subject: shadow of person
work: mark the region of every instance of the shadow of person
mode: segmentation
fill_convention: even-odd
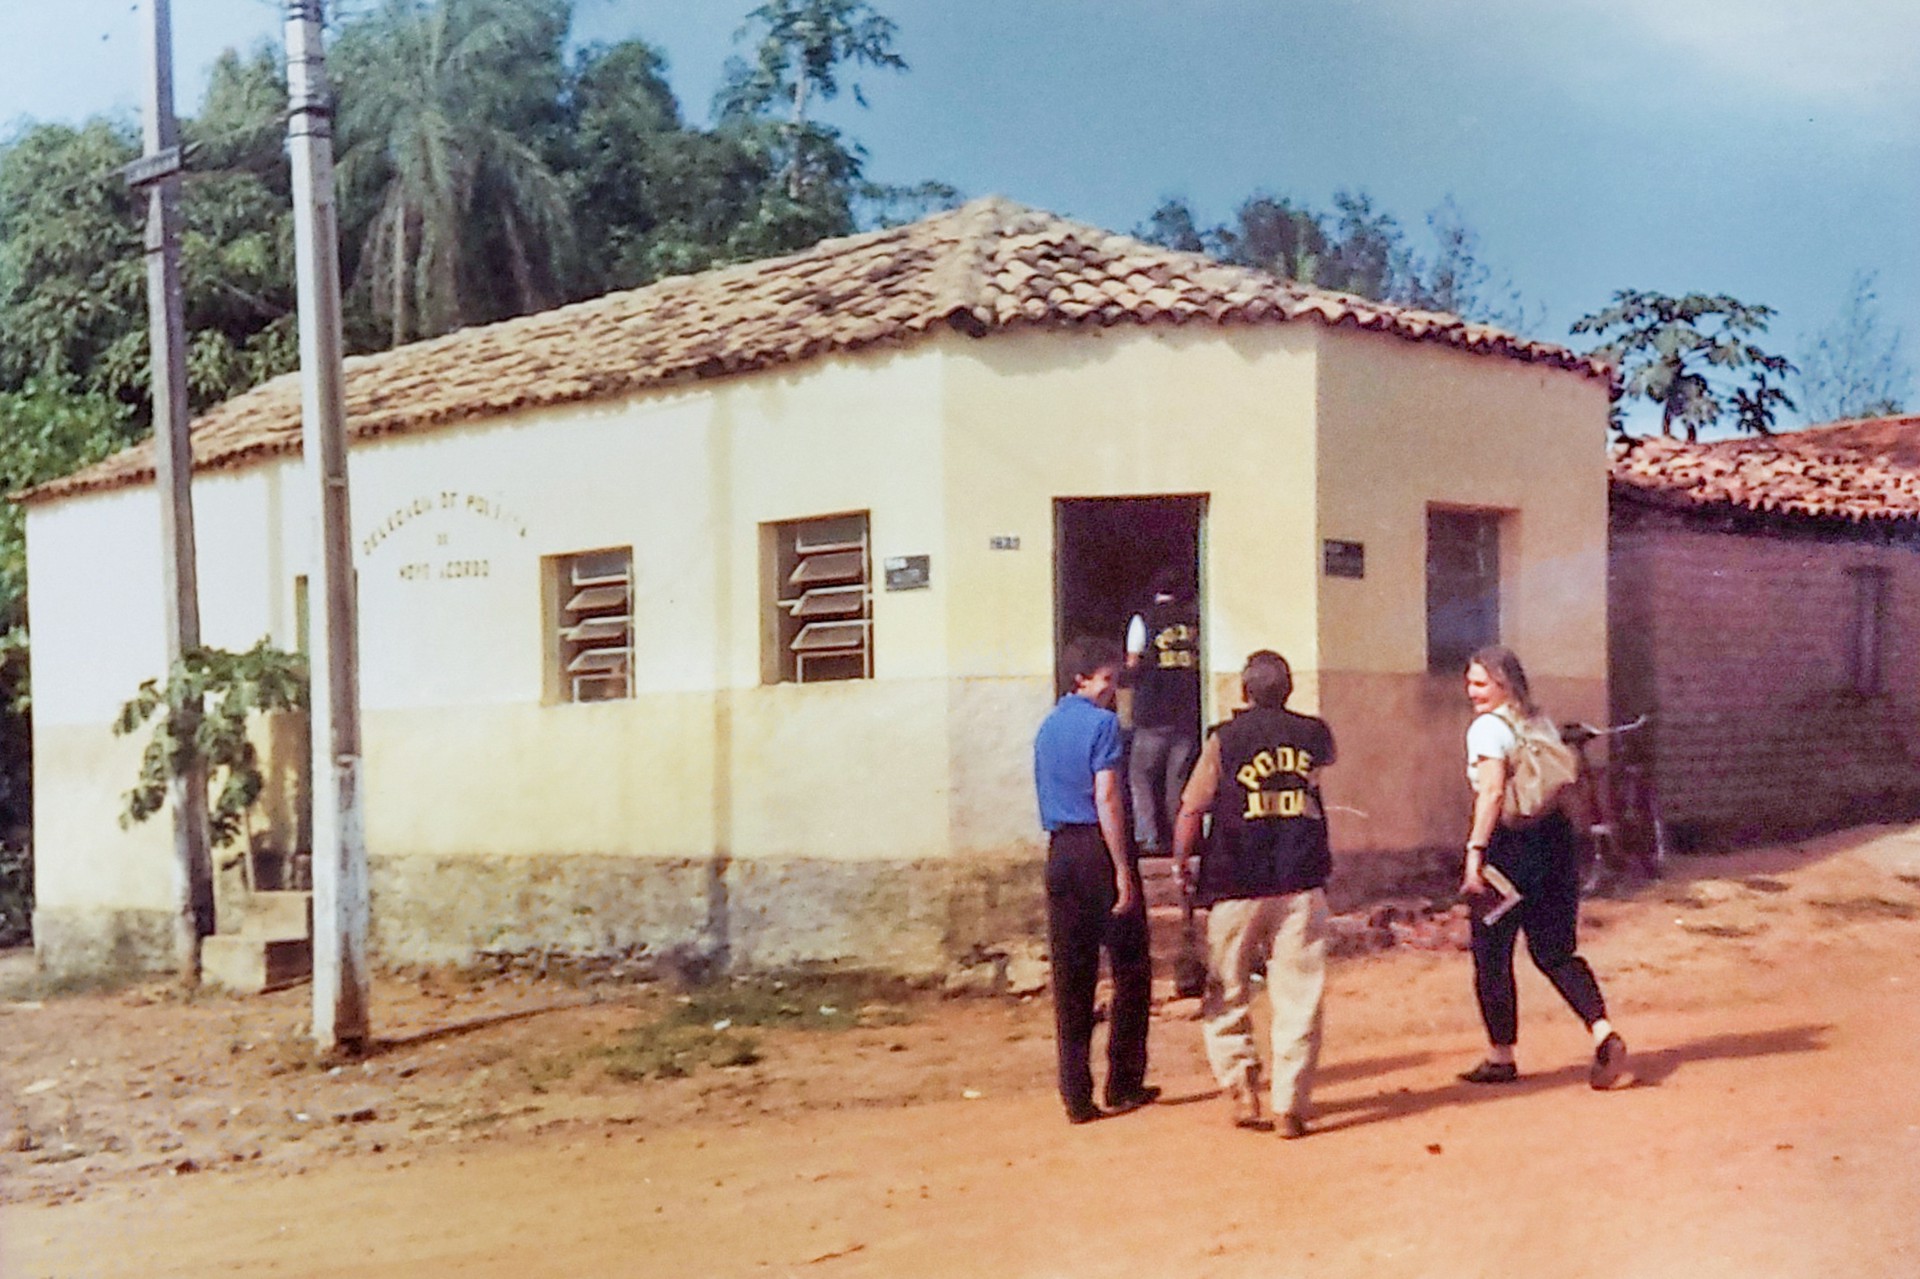
[[[1400,1088],[1362,1097],[1319,1102],[1316,1130],[1323,1133],[1391,1120],[1409,1118],[1448,1105],[1482,1103],[1586,1082],[1587,1066],[1576,1062],[1545,1073],[1526,1074],[1514,1083],[1491,1087],[1452,1080],[1427,1089]],[[1802,1024],[1761,1030],[1714,1035],[1649,1051],[1635,1052],[1629,1059],[1629,1088],[1657,1087],[1687,1063],[1823,1051],[1831,1024]]]
[[[1723,1060],[1822,1051],[1827,1047],[1825,1036],[1832,1028],[1830,1024],[1804,1024],[1764,1030],[1721,1034],[1631,1055],[1630,1069],[1636,1086],[1658,1086],[1685,1064],[1698,1061]]]

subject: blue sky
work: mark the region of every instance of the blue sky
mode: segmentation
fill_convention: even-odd
[[[971,195],[994,192],[1120,230],[1135,226],[1163,195],[1184,195],[1213,220],[1258,187],[1324,204],[1338,187],[1363,188],[1412,227],[1450,195],[1482,236],[1484,255],[1546,314],[1540,335],[1564,339],[1566,325],[1623,287],[1724,292],[1778,309],[1771,343],[1789,353],[1836,314],[1855,271],[1877,270],[1883,315],[1905,333],[1908,363],[1920,366],[1920,3],[1902,0],[1302,0],[877,0],[898,25],[909,73],[863,77],[870,111],[843,99],[829,114],[868,146],[871,175],[892,182],[941,177]],[[0,123],[136,111],[144,19],[132,0],[0,1]],[[664,49],[686,115],[701,122],[748,0],[577,0],[578,39],[644,37]],[[278,36],[280,7],[271,0],[174,0],[181,110],[194,109],[206,66],[222,47]]]

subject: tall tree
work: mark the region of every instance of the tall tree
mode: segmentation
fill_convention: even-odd
[[[1913,387],[1913,372],[1903,356],[1904,334],[1886,324],[1878,305],[1877,273],[1862,270],[1854,275],[1840,313],[1803,346],[1798,385],[1802,408],[1812,422],[1903,413]]]
[[[1778,410],[1794,407],[1779,383],[1794,370],[1789,360],[1758,347],[1750,338],[1765,333],[1774,312],[1769,307],[1744,303],[1727,295],[1689,294],[1678,298],[1639,290],[1620,290],[1609,307],[1583,317],[1570,326],[1573,333],[1590,333],[1604,340],[1591,352],[1620,366],[1625,393],[1642,397],[1660,407],[1662,435],[1674,436],[1683,431],[1689,443],[1719,422],[1731,398],[1738,428],[1751,433],[1770,433]]]
[[[0,154],[0,388],[18,389],[31,379],[75,384],[133,402],[145,384],[144,353],[133,369],[127,359],[107,360],[109,350],[131,352],[145,342],[144,269],[136,204],[117,172],[139,153],[134,135],[124,127],[96,119],[83,126],[37,125],[25,129]]]
[[[118,125],[96,120],[79,127],[30,125],[0,155],[0,389],[19,389],[32,379],[111,396],[147,420],[148,345],[140,214],[120,175],[120,167],[139,153],[133,135]],[[232,113],[233,95],[254,93],[260,64],[224,58],[215,68],[209,98],[214,123],[186,121],[189,165],[182,192],[182,248],[190,398],[196,408],[207,406],[292,365],[294,354],[291,230],[284,166],[240,146]]]
[[[1478,320],[1525,333],[1539,327],[1539,318],[1531,311],[1510,279],[1497,276],[1482,254],[1480,237],[1450,195],[1426,215],[1426,223],[1436,248],[1432,260],[1412,262],[1410,295],[1405,299],[1414,305]]]
[[[1336,287],[1329,283],[1332,245],[1319,215],[1287,199],[1258,192],[1237,207],[1234,225],[1219,228],[1212,237],[1222,258],[1303,283]]]
[[[343,28],[333,50],[339,79],[342,186],[362,213],[354,228],[362,238],[356,280],[370,291],[374,313],[388,321],[390,343],[538,308],[558,300],[573,230],[566,190],[546,159],[543,144],[558,122],[564,70],[563,47],[571,15],[569,0],[382,0],[372,14]]]
[[[800,203],[810,182],[837,180],[835,152],[843,152],[837,132],[813,122],[809,114],[814,100],[830,101],[838,96],[843,67],[865,66],[900,71],[908,66],[893,45],[898,28],[865,0],[767,0],[750,12],[735,41],[757,37],[752,63],[731,58],[717,104],[723,119],[739,120],[786,112],[783,178],[789,199]],[[858,81],[849,81],[854,98],[863,106],[867,105]]]
[[[1165,198],[1134,234],[1174,250],[1205,252],[1221,260],[1262,270],[1303,284],[1357,294],[1376,300],[1451,312],[1466,318],[1523,330],[1532,321],[1511,282],[1499,282],[1480,254],[1479,237],[1450,197],[1428,215],[1427,224],[1436,245],[1431,261],[1414,252],[1398,219],[1376,205],[1365,192],[1338,191],[1331,211],[1321,211],[1289,197],[1258,191],[1237,206],[1231,222],[1204,227],[1185,199]]]

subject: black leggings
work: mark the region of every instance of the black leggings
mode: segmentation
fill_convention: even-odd
[[[1491,1044],[1510,1047],[1517,1042],[1517,998],[1514,970],[1514,949],[1517,936],[1524,929],[1530,958],[1587,1026],[1606,1016],[1605,1002],[1589,964],[1575,952],[1579,895],[1579,870],[1574,831],[1565,816],[1557,813],[1528,827],[1496,829],[1486,859],[1510,878],[1524,898],[1491,927],[1473,919],[1471,938],[1477,1001]]]

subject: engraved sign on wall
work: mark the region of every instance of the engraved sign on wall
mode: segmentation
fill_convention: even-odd
[[[496,496],[453,489],[424,493],[395,505],[359,538],[359,553],[364,561],[409,527],[422,522],[422,532],[431,532],[431,546],[410,548],[409,557],[394,569],[399,580],[410,584],[436,581],[469,582],[493,576],[492,558],[480,554],[469,544],[472,534],[492,532],[523,540],[528,536],[525,521]]]

